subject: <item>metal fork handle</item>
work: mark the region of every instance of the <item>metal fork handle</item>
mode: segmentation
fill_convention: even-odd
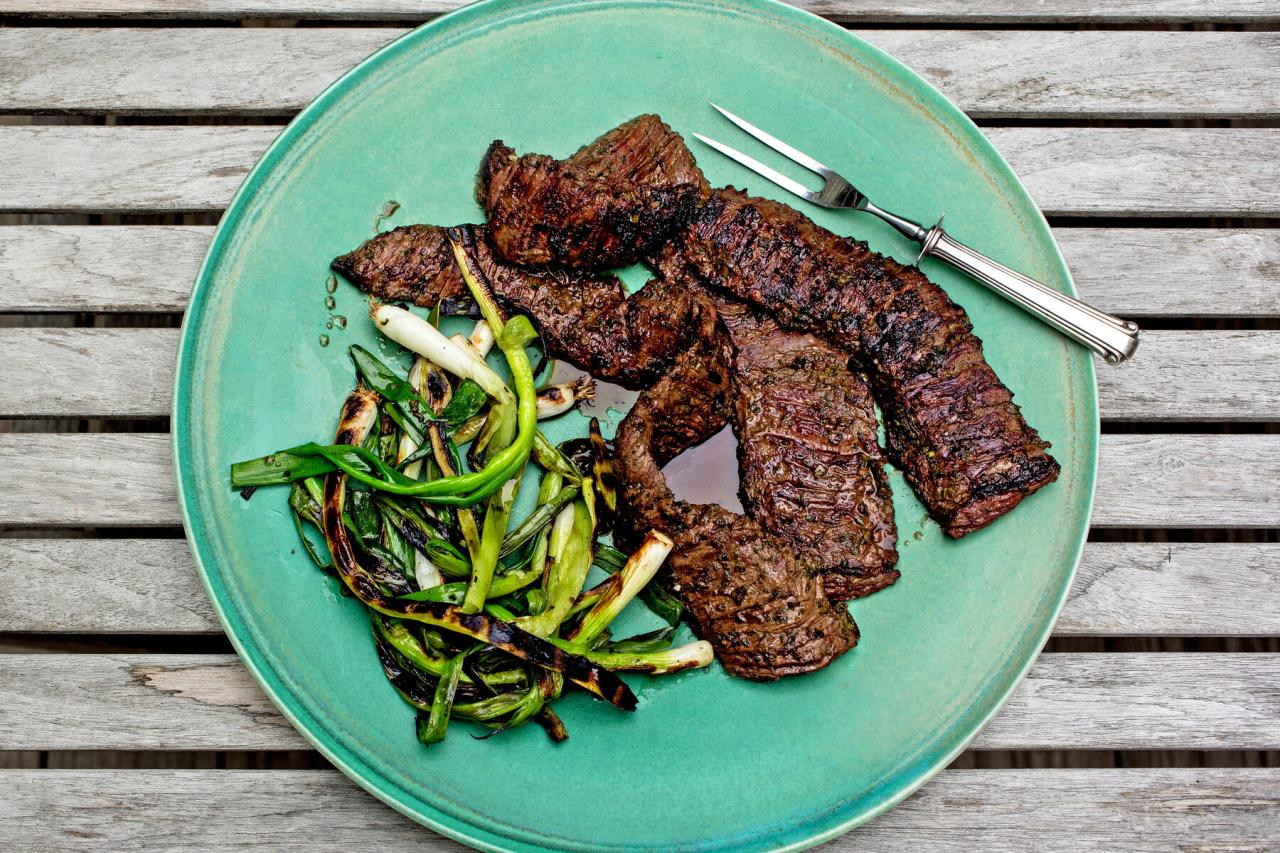
[[[1114,317],[1048,287],[997,262],[951,237],[939,226],[934,226],[925,238],[921,255],[936,257],[958,268],[1085,346],[1113,365],[1126,361],[1135,353],[1139,342],[1139,328],[1135,323]]]

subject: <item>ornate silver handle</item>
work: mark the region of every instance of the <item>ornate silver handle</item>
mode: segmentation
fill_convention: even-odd
[[[997,262],[952,238],[936,224],[924,238],[921,257],[932,256],[948,262],[1087,347],[1113,365],[1122,363],[1135,354],[1139,341],[1139,328],[1135,323],[1114,317],[1054,290]]]

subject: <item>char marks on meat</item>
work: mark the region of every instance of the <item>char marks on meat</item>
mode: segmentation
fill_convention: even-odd
[[[831,234],[789,207],[729,189],[711,191],[680,138],[655,116],[642,116],[611,131],[562,162],[537,154],[520,156],[499,141],[489,147],[476,188],[490,225],[456,229],[474,266],[501,301],[532,317],[551,352],[600,378],[644,391],[617,431],[615,462],[624,507],[616,532],[620,545],[635,545],[651,527],[664,531],[676,542],[665,571],[701,636],[711,641],[728,672],[766,681],[822,667],[857,643],[857,629],[840,599],[867,594],[897,579],[892,504],[876,436],[873,396],[884,412],[888,454],[949,536],[960,536],[989,523],[1058,475],[1058,466],[987,363],[964,311],[918,271],[876,254],[859,241]],[[466,292],[442,228],[412,226],[381,234],[333,266],[372,295],[429,306]],[[660,469],[667,461],[718,431],[732,417],[739,440],[743,502],[750,516],[675,499]],[[615,277],[582,271],[619,266],[641,258],[657,258],[662,274],[631,297]]]
[[[788,206],[728,189],[715,191],[678,236],[678,251],[688,271],[708,286],[733,295],[771,313],[784,327],[819,334],[857,357],[884,412],[889,455],[948,534],[956,538],[990,523],[1057,476],[1060,466],[1044,451],[1048,446],[1025,421],[1007,389],[987,364],[966,313],[920,272],[871,251],[863,242],[830,233]]]
[[[652,252],[708,192],[706,182],[682,139],[655,115],[642,115],[613,129],[565,160],[557,160],[541,154],[518,155],[499,140],[487,150],[478,176],[477,199],[486,212],[491,239],[500,256],[511,263],[529,267],[555,264],[578,269],[604,269],[625,266]]]
[[[820,669],[857,644],[858,631],[846,608],[825,596],[821,580],[798,565],[787,541],[770,535],[752,520],[716,505],[693,504],[675,499],[660,469],[662,464],[687,447],[710,436],[724,425],[729,404],[732,348],[723,334],[701,339],[649,390],[643,393],[618,429],[614,462],[621,485],[620,500],[626,511],[619,516],[625,525],[616,532],[624,544],[633,547],[650,527],[668,532],[675,544],[664,569],[672,588],[685,603],[698,635],[710,641],[720,662],[732,675],[755,680],[769,680]]]
[[[869,595],[897,581],[897,536],[891,490],[885,471],[873,399],[864,376],[850,366],[848,353],[811,334],[783,329],[770,316],[722,293],[709,293],[734,348],[733,428],[737,439],[742,503],[748,514],[766,530],[788,541],[801,566],[824,575],[824,592],[837,601]],[[655,260],[663,275],[702,290],[684,271],[684,262],[676,252],[666,251]]]
[[[824,593],[836,600],[866,596],[898,579],[896,534],[891,493],[877,439],[877,421],[871,394],[864,378],[848,368],[849,356],[815,336],[781,330],[774,320],[741,303],[722,299],[715,303],[736,351],[734,374],[734,428],[738,439],[742,498],[748,514],[765,529],[787,541],[799,564],[824,574]]]

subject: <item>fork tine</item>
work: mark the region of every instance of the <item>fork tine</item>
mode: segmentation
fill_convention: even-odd
[[[716,104],[711,102],[711,106],[741,129],[776,151],[824,178],[833,171],[827,167],[806,154],[796,149]]]
[[[698,133],[693,133],[697,139],[726,156],[778,185],[784,189],[808,201],[817,202],[818,194],[810,190],[798,182],[784,175],[751,157],[723,144]]]

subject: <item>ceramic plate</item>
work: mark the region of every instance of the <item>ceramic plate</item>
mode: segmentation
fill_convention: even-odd
[[[944,210],[953,235],[1069,293],[1068,273],[1037,207],[981,132],[936,91],[891,58],[835,25],[781,4],[667,0],[489,0],[438,19],[379,51],[334,84],[281,133],[228,208],[195,288],[183,331],[173,418],[177,476],[188,535],[211,598],[248,669],[297,729],[358,784],[414,819],[469,844],[496,849],[756,849],[806,846],[831,837],[889,809],[957,755],[1013,689],[1046,639],[1079,557],[1090,509],[1098,434],[1094,375],[1088,354],[968,280],[927,260],[925,270],[968,310],[990,361],[1062,464],[1062,478],[989,528],[958,542],[948,541],[895,474],[902,580],[852,609],[863,633],[859,647],[820,673],[768,685],[730,679],[718,668],[661,679],[632,678],[641,706],[630,715],[575,694],[558,705],[572,738],[556,746],[534,725],[479,742],[460,724],[443,744],[426,750],[415,741],[412,712],[389,687],[377,665],[365,614],[298,553],[282,490],[263,490],[249,503],[228,489],[228,464],[302,441],[331,437],[337,408],[353,381],[345,346],[375,343],[361,295],[344,283],[326,307],[327,261],[371,236],[374,216],[389,198],[402,205],[389,224],[474,222],[473,177],[486,144],[499,136],[518,149],[562,156],[634,114],[657,112],[687,138],[698,130],[760,153],[706,106],[713,100],[786,138],[855,180],[876,201],[927,223]],[[819,223],[909,262],[914,248],[868,217],[802,208]],[[793,201],[768,184],[694,143],[709,181]],[[733,456],[713,448],[702,453],[700,480],[733,478]],[[553,437],[586,432],[577,415],[557,421]],[[334,314],[350,318],[347,328],[326,328]]]

